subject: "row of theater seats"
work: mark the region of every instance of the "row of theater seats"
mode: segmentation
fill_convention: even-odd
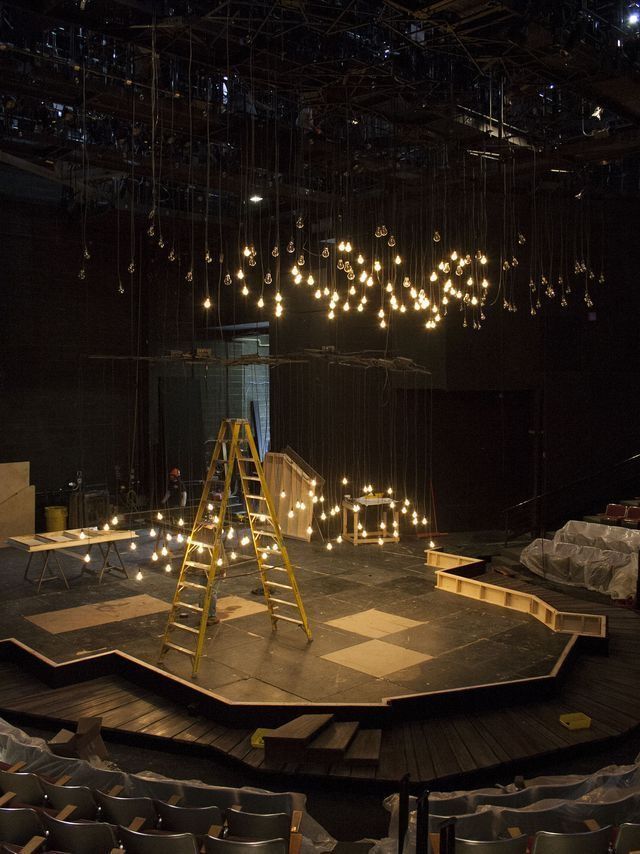
[[[598,517],[599,521],[606,524],[619,525],[634,529],[640,528],[640,506],[636,506],[614,503],[609,503],[606,507],[605,512]]]
[[[534,836],[532,841],[525,835],[503,840],[489,841],[479,841],[455,839],[454,854],[640,854],[640,824],[625,823],[620,825],[617,829],[610,826],[587,832],[566,834],[540,831]]]
[[[53,851],[68,854],[108,854],[114,849],[132,854],[196,854],[201,851],[211,854],[298,854],[302,839],[300,834],[301,810],[290,813],[245,812],[236,807],[212,803],[202,806],[180,805],[178,795],[164,801],[143,797],[122,797],[122,787],[117,786],[106,792],[84,786],[69,785],[69,777],[54,781],[14,768],[0,771],[0,843],[6,851],[28,854],[39,851]]]

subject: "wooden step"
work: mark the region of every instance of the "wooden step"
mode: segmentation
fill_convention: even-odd
[[[306,714],[298,717],[276,729],[264,736],[265,754],[265,760],[270,763],[281,762],[294,762],[303,759],[307,744],[312,740],[333,721],[333,714],[316,715],[312,714]]]
[[[312,741],[308,745],[305,752],[305,760],[316,762],[333,762],[342,759],[358,730],[359,722],[333,722],[328,726]]]
[[[345,761],[357,766],[370,765],[377,765],[379,761],[382,735],[381,730],[359,730],[353,740],[345,755]]]

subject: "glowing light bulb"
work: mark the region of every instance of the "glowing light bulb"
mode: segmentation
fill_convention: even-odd
[[[155,552],[154,552],[151,557],[151,559],[153,562],[157,562],[158,560],[158,554]]]
[[[436,543],[432,540],[430,540],[428,545],[430,546],[428,547],[432,549],[435,548]]]
[[[338,245],[338,249],[340,252],[344,252],[346,247],[345,243],[344,241],[340,241],[340,242]]]
[[[244,546],[249,545],[247,544],[251,541],[250,540],[248,536],[244,536],[241,540],[241,545]]]
[[[483,254],[480,258],[480,264],[482,265],[486,265],[487,263],[487,259],[486,255]]]
[[[291,508],[288,512],[288,518],[293,518],[294,516],[295,515],[293,510]]]
[[[348,480],[345,475],[345,477],[343,477],[341,482],[342,482],[343,485],[347,485],[348,484]]]
[[[162,521],[163,517],[163,514],[160,512],[158,512],[156,516],[156,517],[158,521]]]
[[[323,521],[325,521],[327,517],[325,512],[323,511],[320,516],[320,519]]]
[[[299,274],[299,270],[296,264],[291,269],[291,275],[295,277],[296,276]]]
[[[141,571],[139,570],[136,575],[135,578],[137,581],[142,581],[143,579],[143,575]]]
[[[171,533],[167,533],[166,536],[166,540],[170,542],[172,539],[172,535]]]
[[[348,299],[343,305],[343,311],[348,312],[350,309],[350,305]]]
[[[366,530],[367,529],[362,529],[362,536],[363,538],[367,538],[368,534]]]
[[[367,286],[370,287],[373,285],[373,280],[372,276],[368,276],[366,283]]]
[[[242,293],[243,296],[247,296],[249,294],[249,290],[247,286],[245,285],[242,289],[241,293]]]
[[[362,264],[364,263],[364,257],[361,255],[363,254],[359,254],[356,259],[356,262],[361,265]]]
[[[330,551],[333,547],[331,542],[327,542],[326,547],[326,549]]]
[[[402,259],[400,255],[396,255],[394,261],[396,265],[400,265],[402,263]]]
[[[244,278],[244,273],[242,269],[239,269],[236,274],[236,275],[239,280],[243,280]]]
[[[315,284],[315,280],[313,276],[314,275],[309,275],[307,279],[307,283],[309,286],[313,286]]]
[[[178,543],[182,543],[184,540],[183,534],[179,533],[176,538]]]
[[[381,264],[379,260],[376,260],[374,263],[374,271],[379,273],[382,268]]]
[[[385,313],[383,308],[381,308],[378,312],[378,317],[380,318],[384,318]]]
[[[345,251],[348,253],[352,251],[352,246],[350,242],[348,240],[345,244]]]
[[[111,524],[114,526],[117,526],[119,522],[118,517],[119,516],[113,516],[111,520]]]
[[[206,297],[206,298],[203,303],[203,307],[206,309],[210,309],[211,307],[211,301],[209,297]]]
[[[251,255],[251,251],[248,246],[245,245],[244,249],[243,250],[243,254],[245,257],[249,257]]]
[[[313,533],[313,530],[311,526],[308,526],[306,530],[306,532],[309,536],[310,535]]]
[[[230,554],[230,559],[232,560],[236,560],[237,558],[237,553],[234,551],[233,550]]]
[[[392,487],[388,487],[387,489],[387,493],[388,495],[392,495],[393,494],[393,490]]]
[[[86,553],[83,559],[85,563],[89,563],[91,559],[90,554],[88,553]]]
[[[164,557],[166,557],[168,553],[168,548],[167,550],[166,546],[163,546],[161,550],[161,555]]]
[[[357,307],[357,311],[359,312],[363,312],[364,308],[362,302],[360,302]]]
[[[170,573],[172,571],[172,567],[171,564],[167,563],[165,566],[165,571],[166,573]]]
[[[136,550],[137,546],[137,544],[133,541],[132,540],[129,547],[131,551]]]
[[[284,498],[286,497],[286,493],[283,489],[280,493],[280,498]]]
[[[378,541],[378,545],[382,546],[384,543],[384,541],[382,537],[379,537],[377,543]]]
[[[258,299],[257,304],[259,308],[263,308],[264,306],[264,300],[262,296]]]
[[[335,312],[331,309],[328,314],[328,318],[330,319],[334,319],[335,317]]]

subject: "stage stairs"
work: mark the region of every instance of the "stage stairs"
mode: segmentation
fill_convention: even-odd
[[[344,761],[357,766],[375,766],[379,763],[382,731],[378,729],[361,730],[358,722],[345,722],[335,721],[333,714],[306,714],[298,717],[264,735],[265,759],[267,766],[284,762],[293,762],[330,763]]]

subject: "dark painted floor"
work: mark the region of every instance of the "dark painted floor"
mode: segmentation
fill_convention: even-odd
[[[425,540],[414,539],[381,547],[374,545],[355,548],[347,542],[329,552],[320,543],[287,542],[315,637],[310,645],[299,627],[282,623],[274,635],[266,611],[238,617],[221,606],[222,623],[211,628],[197,683],[232,700],[266,702],[380,702],[384,697],[541,675],[551,670],[568,637],[551,633],[533,618],[434,590],[434,571],[424,566]],[[22,578],[26,555],[12,549],[0,549],[0,631],[3,637],[16,637],[58,662],[82,655],[117,648],[155,664],[167,614],[163,613],[53,634],[24,619],[30,615],[108,601],[144,593],[169,603],[175,590],[177,558],[171,576],[164,571],[164,562],[151,563],[152,540],[142,531],[137,551],[122,550],[130,579],[107,577],[100,586],[91,575],[78,575],[78,564],[67,559],[71,590],[56,582],[46,585],[40,594]],[[263,599],[251,593],[259,582],[254,562],[234,564],[220,591],[220,605],[230,595],[255,605]],[[405,625],[384,626],[380,635],[362,634],[356,624],[333,626],[327,623],[372,610],[410,621]],[[190,661],[171,651],[164,662],[167,670],[190,680]],[[470,547],[454,540],[443,543],[447,551]],[[471,546],[479,554],[486,553],[487,545],[479,541]],[[142,568],[143,580],[134,580],[138,568]],[[338,653],[340,662],[325,658]],[[361,661],[349,658],[361,651]]]

